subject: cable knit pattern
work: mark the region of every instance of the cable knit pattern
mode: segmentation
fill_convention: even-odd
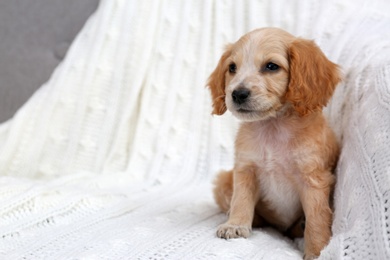
[[[89,20],[72,45],[65,59],[50,78],[18,112],[14,118],[0,126],[0,259],[294,259],[302,259],[302,253],[296,244],[271,229],[255,229],[251,238],[225,241],[215,237],[216,227],[226,219],[213,202],[210,183],[218,170],[233,167],[233,145],[237,122],[230,114],[212,118],[209,93],[204,86],[222,51],[224,44],[237,40],[241,35],[255,28],[269,26],[281,27],[296,35],[315,40],[330,59],[343,67],[345,80],[337,89],[326,113],[342,144],[342,153],[337,169],[337,184],[335,192],[335,210],[332,239],[321,255],[320,259],[390,259],[390,17],[388,1],[347,0],[343,1],[240,1],[232,0],[210,1],[146,1],[102,0],[97,11]]]

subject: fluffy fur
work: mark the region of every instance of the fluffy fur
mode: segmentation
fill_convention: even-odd
[[[264,28],[250,32],[239,39],[236,43],[228,45],[217,66],[210,76],[208,84],[213,100],[213,114],[222,115],[228,110],[239,119],[243,121],[238,132],[235,144],[235,164],[233,170],[221,172],[216,179],[214,193],[216,202],[224,212],[229,213],[228,221],[218,227],[217,236],[225,239],[250,236],[252,226],[272,225],[291,237],[305,235],[305,259],[314,259],[329,241],[331,234],[332,213],[329,202],[335,179],[332,172],[337,160],[339,149],[335,136],[323,116],[322,109],[327,103],[340,79],[339,69],[337,65],[329,61],[313,41],[297,38],[282,30],[274,28]],[[304,231],[302,221],[306,219]]]

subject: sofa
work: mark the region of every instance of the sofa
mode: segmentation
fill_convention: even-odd
[[[85,0],[81,1],[73,0],[62,1],[58,0],[37,0],[33,1],[13,0],[7,0],[0,3],[0,36],[1,40],[0,47],[0,122],[4,122],[12,117],[20,106],[43,84],[48,80],[53,70],[63,59],[71,43],[87,19],[97,8],[99,0]]]

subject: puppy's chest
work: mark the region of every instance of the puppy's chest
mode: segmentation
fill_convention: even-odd
[[[252,131],[252,137],[247,140],[247,153],[250,154],[252,160],[258,167],[267,172],[283,172],[287,170],[292,170],[294,166],[293,156],[294,152],[291,145],[293,135],[289,129],[273,127],[264,127],[256,131]]]
[[[297,171],[294,161],[294,151],[291,144],[294,134],[287,129],[278,129],[271,128],[267,129],[261,129],[265,131],[261,133],[254,133],[253,141],[250,145],[251,149],[250,153],[254,154],[253,160],[257,166],[257,174],[260,187],[260,199],[276,214],[273,218],[278,218],[278,224],[282,228],[286,228],[294,222],[300,210],[300,204],[297,190],[294,184],[296,178],[298,178]],[[272,223],[272,219],[266,219]]]

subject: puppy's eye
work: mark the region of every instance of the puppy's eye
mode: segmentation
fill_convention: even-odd
[[[235,63],[231,63],[229,66],[229,72],[232,74],[236,73],[237,67]]]
[[[265,69],[267,70],[274,71],[279,69],[279,66],[277,64],[270,62],[266,64]]]

